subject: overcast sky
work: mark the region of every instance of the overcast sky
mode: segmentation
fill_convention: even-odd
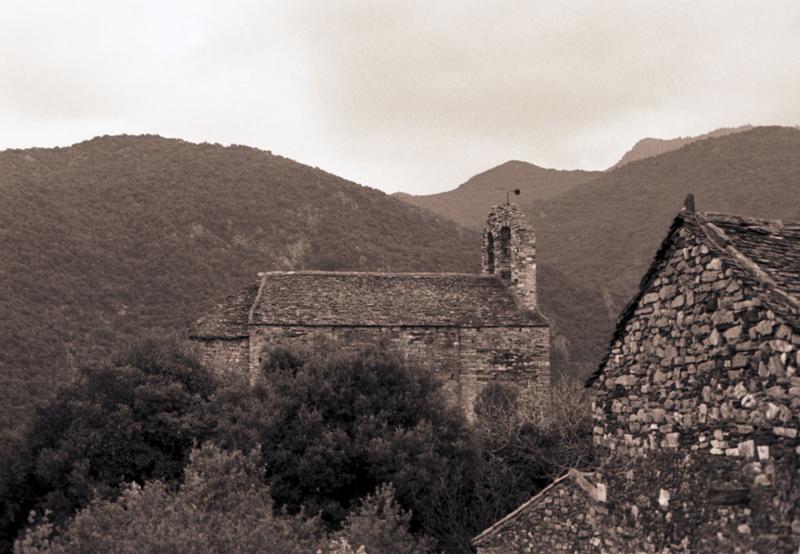
[[[152,133],[194,141],[246,144],[269,150],[388,192],[432,193],[452,188],[473,175],[512,158],[548,167],[598,169],[612,165],[638,138],[696,135],[724,125],[800,123],[800,1],[643,1],[440,1],[224,1],[0,0],[0,148],[66,145],[104,134]]]

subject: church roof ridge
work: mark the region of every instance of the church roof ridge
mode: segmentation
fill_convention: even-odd
[[[498,327],[543,327],[549,324],[539,310],[528,310],[520,305],[497,275],[473,273],[406,273],[311,271],[263,271],[255,282],[228,298],[197,321],[190,329],[190,337],[207,339],[244,337],[251,326],[344,327],[457,327],[465,328]]]

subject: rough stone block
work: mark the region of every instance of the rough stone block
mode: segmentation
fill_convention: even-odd
[[[660,297],[658,292],[652,292],[654,293],[649,293],[644,295],[642,299],[642,303],[646,305],[651,304],[659,300]]]
[[[751,439],[741,442],[738,447],[738,448],[741,455],[746,458],[751,458],[755,457],[755,442]]]
[[[783,427],[774,427],[773,432],[775,435],[793,439],[797,437],[798,433],[797,429],[793,428]]]

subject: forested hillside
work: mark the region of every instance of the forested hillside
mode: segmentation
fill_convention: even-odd
[[[416,196],[400,193],[394,195],[411,204],[434,211],[468,228],[478,230],[482,229],[486,215],[492,206],[505,201],[506,194],[503,190],[520,189],[521,197],[513,197],[515,202],[535,202],[556,197],[596,177],[601,172],[546,169],[523,161],[510,161],[478,174],[451,191],[430,195]]]
[[[630,163],[556,199],[525,207],[533,219],[537,233],[539,257],[542,263],[555,266],[580,290],[590,290],[593,294],[581,299],[581,309],[592,322],[606,321],[604,326],[571,328],[580,323],[561,311],[550,312],[570,342],[584,345],[591,361],[601,356],[616,317],[633,294],[675,215],[680,209],[687,193],[694,193],[698,211],[715,211],[775,219],[800,220],[800,129],[784,127],[760,127],[749,131],[692,143],[676,151]],[[544,282],[540,286],[559,289],[558,285]],[[543,303],[551,301],[543,291]]]
[[[524,189],[518,199],[534,222],[537,234],[541,306],[554,327],[553,368],[581,373],[590,371],[605,347],[616,316],[630,296],[687,192],[694,192],[700,210],[800,220],[800,129],[764,127],[692,143],[666,154],[635,161],[607,173],[557,172],[514,161],[483,173],[429,206],[438,216],[316,169],[252,148],[188,143],[151,136],[98,138],[67,148],[0,152],[0,248],[5,262],[0,266],[0,385],[4,434],[17,429],[31,405],[72,374],[79,363],[102,356],[113,346],[147,330],[178,331],[222,297],[253,280],[256,272],[271,269],[315,269],[477,271],[479,236],[444,219],[450,216],[474,229],[481,227],[488,205],[505,199],[497,187]]]
[[[152,136],[99,137],[67,148],[0,151],[0,320],[0,440],[17,431],[32,405],[73,374],[77,365],[105,354],[110,348],[148,330],[178,332],[194,318],[233,291],[254,280],[258,271],[274,269],[335,269],[405,271],[476,271],[479,266],[479,236],[435,215],[317,169],[254,148],[191,143]]]

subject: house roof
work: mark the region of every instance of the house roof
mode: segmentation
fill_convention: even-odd
[[[661,270],[680,229],[688,229],[712,252],[723,260],[726,266],[742,281],[753,286],[767,307],[783,317],[787,322],[800,328],[800,223],[769,220],[717,213],[700,213],[684,209],[674,220],[653,261],[641,281],[637,292],[620,315],[608,349],[595,372],[588,379],[585,385],[590,386],[604,370],[614,343],[621,338],[641,299]]]
[[[269,272],[260,274],[260,281],[233,295],[195,323],[190,330],[190,336],[197,338],[233,338],[247,336],[248,325],[317,326],[449,326],[472,327],[521,326],[547,326],[547,321],[538,313],[523,309],[516,302],[506,286],[493,275],[438,273],[378,273],[300,271],[296,272]]]
[[[800,298],[800,223],[785,223],[778,220],[774,221],[719,214],[706,214],[707,223],[717,227],[727,236],[733,246],[746,257],[765,271],[775,283],[779,289],[795,298]]]
[[[573,483],[582,489],[586,494],[586,498],[599,502],[606,502],[606,490],[605,485],[594,482],[594,474],[590,472],[582,472],[573,468],[563,474],[535,495],[523,503],[514,510],[485,529],[471,540],[473,546],[479,546],[498,534],[510,524],[524,514],[536,509],[540,502],[560,487]]]

